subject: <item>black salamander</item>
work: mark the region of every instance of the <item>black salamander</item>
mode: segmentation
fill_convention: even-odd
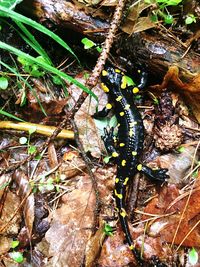
[[[141,171],[151,178],[163,182],[167,178],[166,169],[153,170],[143,165],[138,161],[143,149],[144,131],[143,121],[140,114],[136,106],[133,101],[133,95],[138,93],[145,85],[147,76],[145,72],[141,72],[141,77],[139,85],[136,87],[127,87],[126,80],[123,73],[120,70],[109,67],[107,69],[102,71],[101,84],[102,88],[109,96],[110,101],[103,110],[97,113],[96,117],[103,117],[107,115],[110,110],[114,107],[114,111],[118,122],[118,132],[117,149],[113,139],[113,127],[109,133],[105,128],[105,135],[103,139],[108,152],[115,158],[117,166],[117,174],[115,180],[115,188],[114,193],[121,226],[126,238],[129,247],[138,260],[139,253],[135,248],[128,226],[127,215],[125,208],[125,203],[126,189],[129,179],[134,176],[137,171]]]

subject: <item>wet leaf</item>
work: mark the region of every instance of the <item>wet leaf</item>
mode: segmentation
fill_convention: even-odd
[[[20,197],[23,202],[24,200],[23,212],[26,226],[28,230],[29,237],[31,237],[33,227],[34,217],[34,212],[35,204],[34,195],[30,192],[32,192],[32,189],[29,183],[29,179],[28,178],[22,171],[16,170],[13,176],[14,181],[15,181],[18,186],[18,194]]]
[[[10,252],[9,255],[14,261],[18,263],[22,263],[24,259],[23,254],[21,252],[17,252],[13,251],[15,252]]]
[[[8,85],[8,78],[4,77],[0,77],[0,89],[5,90],[7,89]]]
[[[91,235],[94,216],[93,212],[95,199],[94,193],[92,189],[92,185],[90,180],[88,176],[82,176],[79,181],[75,190],[70,193],[63,195],[62,200],[61,207],[55,211],[52,215],[52,221],[50,229],[47,232],[45,236],[47,241],[49,244],[49,253],[52,258],[51,260],[51,264],[56,264],[57,267],[66,266],[80,266],[83,260],[85,251],[85,247],[87,242]]]
[[[194,265],[198,263],[198,254],[196,250],[194,249],[196,248],[192,248],[189,252],[189,253],[188,257],[189,255],[188,259],[190,264]]]

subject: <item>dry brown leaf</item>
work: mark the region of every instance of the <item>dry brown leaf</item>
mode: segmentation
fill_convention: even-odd
[[[94,217],[93,213],[95,205],[95,196],[92,187],[91,181],[87,175],[79,177],[79,181],[75,190],[70,193],[63,196],[62,201],[61,207],[55,211],[52,215],[52,221],[50,229],[47,232],[45,236],[47,241],[49,244],[49,255],[53,258],[50,260],[51,266],[61,267],[62,266],[80,266],[83,261],[85,251],[85,247],[87,242],[91,235]]]
[[[19,209],[20,203],[19,197],[15,194],[9,191],[8,191],[6,195],[6,196],[1,214],[0,221],[0,234],[7,235],[7,234],[11,235],[15,235],[18,233],[20,225],[21,219],[21,213]]]
[[[63,161],[60,167],[59,166],[59,170],[62,176],[62,180],[67,179],[68,179],[75,176],[84,171],[86,167],[85,163],[77,151],[72,150],[68,150],[63,156]]]
[[[101,154],[104,149],[104,145],[98,133],[98,130],[95,124],[94,119],[90,116],[93,115],[96,111],[97,103],[95,99],[88,96],[79,110],[76,114],[75,117],[75,121],[79,130],[80,137],[84,147],[84,149],[86,152],[90,151],[93,157],[95,157],[100,158]],[[93,90],[93,91],[97,96],[99,101],[98,106],[99,110],[103,109],[107,102],[107,97],[106,95],[100,87],[99,83]],[[69,92],[71,92],[71,98],[68,102],[68,103],[72,108],[82,91],[81,89],[76,87],[75,85],[71,85],[69,89]],[[76,79],[80,82],[84,84],[85,82],[84,75],[83,73],[76,77]]]
[[[178,245],[181,243],[186,246],[199,246],[200,240],[200,235],[199,233],[200,229],[200,225],[193,229],[189,236],[185,239],[186,236],[190,231],[195,224],[199,220],[200,208],[200,202],[198,201],[200,197],[200,186],[198,180],[198,184],[192,192],[188,204],[187,208],[184,213],[184,215],[179,228],[177,232],[177,227],[180,221],[182,213],[187,202],[188,194],[185,193],[181,195],[178,189],[174,185],[170,185],[162,189],[161,193],[160,193],[158,198],[154,198],[147,206],[145,209],[146,213],[163,215],[164,214],[172,214],[168,216],[158,219],[151,223],[149,230],[149,235],[156,237],[160,236],[159,238],[166,241],[170,243],[174,240],[174,243]],[[149,216],[144,216],[144,220]],[[175,232],[176,233],[175,240],[174,238]],[[182,243],[183,239],[185,241]]]
[[[132,35],[130,34],[136,33],[152,28],[154,28],[156,24],[148,17],[141,17],[139,18],[138,18],[137,22],[130,20],[132,19],[127,20],[127,22],[123,25],[122,30],[126,33]]]
[[[171,85],[175,86],[184,97],[186,102],[192,110],[199,123],[200,121],[200,74],[189,75],[186,75],[187,79],[186,81],[182,81],[179,77],[179,70],[177,66],[171,66],[165,76],[162,83],[163,84],[152,86],[153,89],[159,89],[170,88],[169,85]]]
[[[14,181],[15,181],[18,186],[18,194],[20,197],[21,201],[24,201],[23,210],[24,217],[26,226],[28,230],[29,238],[31,238],[35,213],[34,212],[35,205],[34,194],[31,193],[32,189],[29,182],[28,178],[22,171],[16,170],[13,176]]]
[[[104,224],[103,220],[100,224],[100,225],[94,236],[92,236],[87,244],[86,248],[85,261],[85,267],[93,267],[94,265],[94,263],[97,257],[100,253],[103,242],[105,238],[105,234],[103,230],[104,228]]]

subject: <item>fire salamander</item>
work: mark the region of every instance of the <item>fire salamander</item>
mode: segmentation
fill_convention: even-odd
[[[136,87],[128,87],[126,81],[124,74],[120,70],[109,67],[102,71],[101,84],[102,88],[109,96],[110,101],[103,110],[97,113],[96,117],[103,117],[107,115],[110,110],[114,107],[114,111],[116,115],[118,123],[118,129],[117,148],[113,136],[113,127],[109,132],[104,128],[105,134],[103,139],[108,152],[114,157],[117,165],[117,174],[115,180],[115,188],[114,193],[121,226],[130,249],[132,250],[137,259],[139,254],[135,247],[129,231],[126,209],[125,208],[125,202],[126,188],[130,178],[134,176],[137,171],[143,171],[148,177],[161,182],[165,181],[168,177],[166,169],[153,170],[148,167],[143,165],[139,162],[139,158],[143,149],[144,133],[144,128],[141,116],[136,106],[132,100],[134,95],[140,92],[141,89],[145,86],[147,77],[145,72],[140,72],[140,84]]]

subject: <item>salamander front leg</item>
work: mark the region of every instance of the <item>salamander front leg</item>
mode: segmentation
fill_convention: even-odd
[[[102,139],[105,145],[107,152],[113,156],[111,157],[117,157],[118,155],[118,154],[115,147],[115,142],[117,141],[115,136],[114,135],[114,129],[112,126],[109,131],[107,128],[104,128],[104,136],[103,134]]]
[[[140,171],[142,171],[148,178],[155,182],[165,182],[168,178],[169,180],[169,175],[167,174],[168,170],[169,169],[155,169],[155,170],[148,167],[144,165],[140,164],[137,166],[137,170]]]

